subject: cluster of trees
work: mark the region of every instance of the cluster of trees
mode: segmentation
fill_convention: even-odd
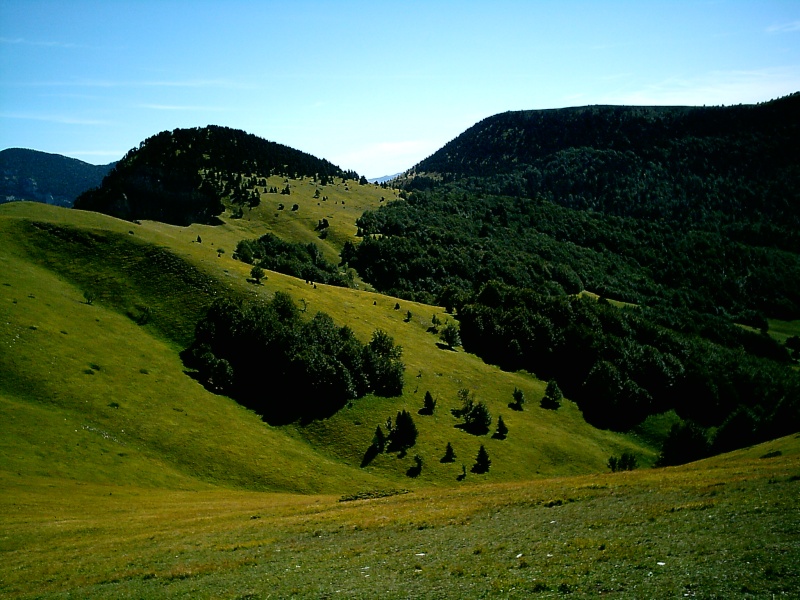
[[[458,312],[464,348],[508,369],[526,369],[549,381],[544,403],[560,399],[560,387],[579,404],[587,421],[600,427],[626,431],[648,416],[674,408],[682,418],[693,420],[705,427],[718,427],[716,447],[721,450],[790,433],[800,425],[800,375],[788,366],[786,351],[768,336],[743,329],[725,346],[723,337],[714,342],[695,334],[671,330],[650,317],[654,312],[633,307],[621,308],[585,297],[551,297],[499,284],[489,284]]]
[[[358,173],[343,170],[327,161],[283,145],[268,141],[243,131],[217,126],[160,132],[144,141],[125,155],[104,179],[100,187],[87,191],[76,200],[75,207],[101,212],[129,220],[150,219],[181,225],[197,222],[209,223],[224,210],[223,197],[229,196],[239,207],[256,202],[252,188],[259,183],[266,186],[266,178],[276,173],[294,178],[309,176],[326,182],[335,177],[358,180]],[[249,181],[243,185],[240,173],[249,173]]]
[[[489,431],[492,421],[492,416],[486,404],[482,401],[475,402],[475,394],[468,389],[464,388],[458,391],[458,397],[462,404],[460,408],[451,409],[451,414],[457,418],[462,419],[462,423],[459,427],[465,431],[474,435],[485,435]]]
[[[638,460],[635,454],[627,452],[623,452],[621,456],[611,456],[608,460],[607,465],[612,472],[630,471],[636,469],[638,465]]]
[[[269,232],[255,240],[240,240],[232,257],[248,264],[256,265],[262,268],[286,274],[309,281],[345,287],[349,287],[350,281],[346,274],[340,272],[337,266],[325,260],[318,246],[312,242],[307,244],[286,242]]]
[[[330,416],[350,401],[371,392],[385,397],[402,394],[405,367],[402,361],[402,348],[385,332],[376,329],[368,345],[362,344],[348,327],[337,327],[329,315],[319,312],[309,321],[303,319],[289,295],[279,293],[267,304],[247,304],[225,299],[216,301],[197,325],[193,343],[181,354],[185,364],[196,371],[198,379],[211,389],[228,395],[262,415],[269,423],[284,423]]]
[[[386,420],[386,433],[381,429],[380,425],[376,428],[371,447],[376,453],[386,452],[396,452],[404,453],[416,444],[418,433],[416,426],[410,413],[405,410],[401,410],[397,414],[393,424],[391,417]]]

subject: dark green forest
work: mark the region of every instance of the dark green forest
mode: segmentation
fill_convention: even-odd
[[[115,164],[94,165],[72,158],[33,150],[17,148],[11,148],[0,151],[0,204],[8,201],[27,200],[67,207],[72,207],[77,197],[85,191],[99,185]]]
[[[224,211],[223,197],[229,196],[246,204],[247,199],[241,199],[242,174],[248,174],[246,183],[275,174],[296,178],[304,176],[318,177],[323,183],[334,177],[358,179],[356,172],[342,170],[328,161],[242,131],[220,126],[164,131],[143,141],[138,148],[131,149],[106,177],[100,187],[87,191],[76,200],[75,208],[97,211],[128,220],[151,219],[178,225],[187,225],[194,222],[211,223]]]
[[[402,188],[401,199],[363,215],[358,222],[363,242],[343,248],[342,261],[383,292],[444,306],[459,316],[463,348],[507,369],[526,369],[545,379],[555,379],[567,395],[577,401],[589,423],[626,431],[650,415],[672,409],[707,435],[705,451],[724,450],[800,429],[800,381],[789,351],[765,334],[768,318],[800,319],[800,135],[800,94],[756,106],[697,108],[598,107],[505,113],[477,124],[395,182]],[[600,295],[601,302],[577,295],[584,289]],[[628,304],[622,307],[611,305],[607,298]]]
[[[194,342],[181,354],[185,364],[196,372],[196,377],[211,390],[228,395],[260,414],[273,425],[329,417],[349,402],[370,392],[384,396],[398,396],[403,390],[405,366],[402,361],[402,350],[383,330],[376,330],[368,344],[362,344],[348,326],[337,327],[329,315],[319,312],[309,320],[304,320],[290,296],[278,291],[269,303],[240,303],[225,299],[216,301],[196,326]]]

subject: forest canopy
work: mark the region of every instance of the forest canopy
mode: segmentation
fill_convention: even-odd
[[[402,350],[383,330],[376,330],[368,344],[361,343],[347,326],[337,327],[329,315],[321,312],[305,321],[289,295],[277,292],[269,303],[242,303],[224,299],[216,301],[196,326],[195,341],[181,354],[187,366],[196,370],[196,377],[212,390],[226,394],[262,415],[267,421],[274,424],[328,417],[353,400],[369,393],[392,397],[402,393],[405,367],[402,361]]]

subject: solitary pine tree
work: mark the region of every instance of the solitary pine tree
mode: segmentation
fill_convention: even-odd
[[[436,400],[431,395],[430,391],[426,391],[425,395],[422,409],[417,412],[422,415],[432,415],[434,412],[436,404]]]
[[[455,461],[456,455],[453,448],[451,443],[448,441],[446,448],[445,453],[440,462],[445,463],[451,463]]]
[[[493,437],[497,439],[506,439],[508,431],[508,429],[503,420],[502,416],[498,416],[498,420],[497,427],[496,431]]]
[[[383,452],[385,448],[386,441],[386,437],[381,428],[380,425],[378,425],[375,432],[372,443],[373,447],[379,452]]]
[[[476,457],[476,461],[471,470],[473,473],[480,474],[488,472],[490,467],[491,463],[488,453],[482,444],[479,449],[478,453]]]

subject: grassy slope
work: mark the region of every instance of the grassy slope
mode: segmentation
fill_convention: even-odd
[[[629,438],[590,428],[569,401],[557,413],[537,408],[544,384],[524,374],[507,373],[486,365],[470,354],[439,349],[436,337],[426,331],[434,313],[446,318],[437,308],[403,302],[401,310],[394,310],[396,300],[375,294],[325,286],[314,287],[280,274],[270,274],[263,287],[247,283],[248,266],[230,259],[230,250],[218,258],[216,248],[234,248],[235,241],[261,227],[257,220],[233,221],[225,226],[178,228],[156,223],[134,225],[99,215],[16,203],[3,211],[4,236],[13,241],[4,247],[7,274],[2,291],[9,338],[20,333],[22,342],[0,358],[6,363],[0,389],[12,403],[27,402],[38,409],[54,404],[75,414],[73,420],[97,422],[99,428],[119,438],[122,430],[146,444],[147,454],[211,483],[231,483],[258,489],[317,490],[375,486],[382,479],[384,485],[454,484],[463,463],[469,470],[480,444],[486,444],[493,462],[488,480],[512,480],[538,476],[602,471],[609,454],[635,450],[646,465],[653,461],[653,451]],[[376,327],[387,331],[403,346],[408,378],[402,398],[364,398],[331,419],[310,425],[271,429],[227,399],[209,394],[183,373],[176,352],[188,342],[194,322],[204,306],[226,289],[239,295],[265,297],[280,289],[306,304],[309,314],[322,309],[366,341]],[[366,469],[358,469],[376,427],[403,408],[416,414],[428,389],[440,402],[434,417],[416,417],[420,440],[409,456],[380,455]],[[470,387],[496,416],[502,413],[511,433],[506,441],[468,435],[453,427],[458,423],[449,413],[460,387]],[[514,386],[526,391],[528,410],[518,413],[507,408]],[[421,478],[412,483],[405,474],[417,452],[425,462]],[[456,447],[457,463],[446,465],[438,462],[448,441]],[[82,289],[95,289],[99,297],[91,307],[83,301]],[[135,322],[145,306],[151,309],[151,321],[142,327]],[[367,185],[360,193],[372,192],[375,203],[381,190]],[[312,230],[317,221],[295,219],[308,230]],[[31,222],[60,224],[55,232]],[[250,435],[238,434],[240,419]],[[153,250],[153,245],[168,247],[171,253]],[[414,317],[406,323],[408,309]]]
[[[668,598],[788,598],[800,595],[800,436],[796,435],[683,467],[442,489],[428,489],[381,499],[338,502],[336,496],[305,496],[225,490],[171,491],[65,481],[54,478],[20,478],[0,471],[0,512],[3,524],[0,540],[0,594],[7,598],[120,597],[151,598],[180,597],[204,598],[319,597],[375,598],[562,597]]]
[[[434,593],[442,597],[573,593],[579,597],[605,592],[638,596],[797,593],[799,441],[793,437],[684,468],[602,475],[607,455],[632,449],[649,465],[654,453],[635,439],[589,428],[569,401],[556,413],[537,408],[545,386],[525,373],[504,373],[465,353],[442,350],[427,330],[432,314],[447,318],[438,308],[409,303],[366,292],[317,286],[273,273],[262,287],[245,282],[250,268],[229,258],[238,240],[272,229],[290,239],[313,240],[315,223],[330,206],[316,205],[310,197],[265,195],[263,206],[224,226],[179,228],[151,222],[135,225],[94,214],[21,203],[0,208],[0,466],[0,595],[15,597],[76,595],[99,597],[247,597],[252,594],[372,597],[377,588],[392,598]],[[351,326],[364,341],[377,326],[387,330],[403,348],[408,371],[405,394],[397,399],[364,398],[326,422],[273,429],[228,399],[210,394],[184,374],[177,355],[201,306],[223,290],[264,299],[279,289]],[[418,480],[404,476],[412,458],[381,455],[363,470],[357,467],[377,425],[404,407],[416,413],[427,389],[440,401],[435,416],[414,416],[421,435],[415,449],[426,463]],[[507,441],[473,437],[456,429],[449,413],[460,387],[468,387],[510,426]],[[366,186],[345,192],[340,184],[322,192],[334,199],[342,195],[355,216],[387,192]],[[462,463],[469,467],[481,442],[487,446],[493,462],[490,473],[455,482]],[[339,493],[403,487],[417,492],[378,500],[336,503]],[[328,236],[326,251],[333,256],[356,229],[342,220],[341,234]],[[514,386],[525,390],[528,405],[522,414],[506,409]],[[29,222],[53,222],[78,235],[68,241]],[[256,493],[237,488],[333,493],[319,497]],[[454,466],[438,463],[448,440],[459,454]],[[272,201],[301,204],[297,213],[273,212]],[[144,326],[134,322],[143,305],[152,308],[152,320]],[[99,291],[98,300],[89,307],[81,294],[87,285]],[[155,247],[167,248],[157,261],[139,259]],[[782,457],[758,458],[779,449]]]

